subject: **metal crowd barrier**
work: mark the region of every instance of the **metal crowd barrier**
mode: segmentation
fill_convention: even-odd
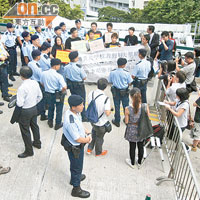
[[[163,101],[163,97],[162,93],[165,94],[166,90],[165,86],[160,79],[157,89],[156,95],[155,106],[159,116],[161,122],[165,128],[165,135],[163,141],[163,143],[166,149],[170,167],[170,169],[167,177],[160,177],[156,179],[157,181],[156,185],[160,185],[162,182],[169,181],[173,181],[175,189],[176,197],[177,200],[200,200],[200,191],[196,177],[187,151],[186,146],[182,141],[182,132],[177,120],[177,118],[172,115],[171,112],[167,111],[156,102],[159,101]],[[166,115],[163,120],[163,111],[165,111]],[[164,97],[168,100],[167,96]]]

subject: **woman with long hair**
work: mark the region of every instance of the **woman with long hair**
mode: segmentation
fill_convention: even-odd
[[[137,160],[138,167],[140,167],[143,157],[144,152],[143,147],[143,140],[140,140],[139,137],[142,133],[139,133],[138,130],[138,124],[140,119],[141,113],[142,104],[141,93],[139,89],[134,87],[130,92],[130,96],[132,101],[132,105],[125,108],[125,122],[127,126],[125,135],[125,139],[128,140],[130,148],[129,149],[130,159],[127,158],[125,161],[131,168],[135,168],[135,156],[136,144],[138,148],[138,162]],[[146,110],[148,117],[149,115],[149,109],[147,105],[146,106]]]
[[[51,53],[51,56],[49,57],[54,58],[56,57],[56,51],[59,50],[64,50],[64,47],[62,39],[60,36],[56,36],[54,45],[53,45]]]

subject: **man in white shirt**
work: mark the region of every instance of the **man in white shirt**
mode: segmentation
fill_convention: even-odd
[[[21,111],[19,119],[19,125],[24,143],[25,145],[25,151],[21,154],[18,155],[19,158],[25,158],[29,156],[33,156],[33,146],[39,149],[41,148],[40,134],[39,127],[37,124],[37,104],[41,101],[42,97],[42,93],[39,86],[38,82],[30,79],[33,73],[30,67],[28,67],[24,66],[24,67],[20,69],[20,75],[23,81],[22,85],[18,88],[17,97],[17,103],[16,101],[17,107],[21,107]],[[31,139],[30,128],[31,128],[33,135],[33,144]]]
[[[105,94],[104,91],[106,88],[108,84],[108,83],[107,79],[103,78],[100,78],[97,83],[97,87],[98,89],[89,93],[88,99],[88,103],[89,103],[94,99],[96,98],[95,102],[99,118],[98,122],[94,124],[93,123],[92,136],[92,142],[89,144],[87,152],[90,155],[95,145],[95,150],[96,156],[102,156],[107,154],[107,150],[102,151],[102,147],[104,140],[105,139],[103,139],[106,132],[105,127],[105,125],[108,120],[107,116],[108,117],[111,113],[110,100]]]
[[[186,81],[186,76],[184,72],[182,71],[178,71],[180,72],[176,72],[175,76],[173,77],[168,76],[168,84],[166,89],[166,94],[172,102],[176,101],[176,90],[179,88],[186,88],[185,79]]]

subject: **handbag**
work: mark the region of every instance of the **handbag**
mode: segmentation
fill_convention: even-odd
[[[105,127],[105,131],[109,133],[110,132],[112,131],[112,126],[110,122],[108,121],[107,121],[104,126]]]
[[[141,141],[145,139],[147,139],[147,138],[152,136],[154,132],[153,131],[152,125],[150,120],[147,114],[147,104],[142,104],[141,109],[141,113],[140,117],[138,121],[138,139]]]

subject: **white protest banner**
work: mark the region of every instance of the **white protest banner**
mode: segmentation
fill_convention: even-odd
[[[105,49],[102,51],[91,53],[80,53],[79,56],[79,63],[83,68],[87,74],[87,77],[86,82],[96,82],[100,78],[107,78],[107,80],[110,73],[113,69],[117,68],[117,62],[118,58],[122,57],[127,59],[127,64],[125,69],[130,72],[131,75],[133,69],[137,62],[139,62],[138,51],[143,46],[139,45],[135,45],[137,46],[129,46],[117,48]]]
[[[87,43],[85,40],[79,40],[81,41],[77,41],[71,42],[71,49],[73,50],[77,50],[81,52],[87,52],[86,42]]]
[[[105,35],[105,42],[106,44],[111,43],[112,39],[111,41],[111,35],[114,33],[106,32]]]
[[[99,39],[89,42],[90,51],[93,52],[101,51],[104,50],[105,46],[104,48],[104,45],[102,37],[101,39]]]

